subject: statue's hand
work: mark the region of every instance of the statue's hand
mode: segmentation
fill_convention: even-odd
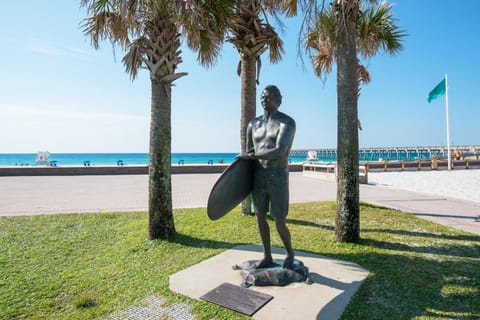
[[[257,158],[254,153],[253,151],[249,151],[251,152],[243,153],[238,155],[237,158],[248,160],[250,160],[257,159]]]

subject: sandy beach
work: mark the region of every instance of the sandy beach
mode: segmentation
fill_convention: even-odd
[[[480,203],[480,170],[476,169],[470,170],[433,171],[384,172],[369,172],[369,184],[379,186],[437,196],[476,202]]]

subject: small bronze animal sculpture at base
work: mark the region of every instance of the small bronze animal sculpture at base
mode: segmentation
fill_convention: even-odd
[[[308,276],[308,267],[304,266],[303,262],[298,260],[294,260],[292,269],[282,268],[283,260],[275,259],[273,263],[264,268],[256,268],[260,260],[251,260],[244,262],[241,264],[237,264],[232,267],[235,270],[241,270],[241,274],[244,280],[241,285],[243,287],[249,287],[253,285],[258,286],[284,286],[294,282],[304,282],[308,284],[312,283]]]

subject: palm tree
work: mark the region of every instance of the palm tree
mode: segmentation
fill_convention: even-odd
[[[333,64],[337,63],[337,97],[338,109],[337,142],[337,208],[335,226],[335,237],[337,241],[346,242],[357,242],[360,236],[359,197],[359,158],[358,127],[359,127],[357,106],[361,83],[367,83],[371,80],[367,70],[360,62],[357,51],[363,59],[368,59],[374,56],[381,50],[393,55],[399,53],[403,48],[402,39],[406,34],[396,25],[391,12],[391,6],[383,1],[377,6],[364,9],[360,0],[335,0],[332,5],[317,16],[313,25],[309,27],[305,41],[306,50],[315,53],[311,56],[315,74],[319,76],[330,72]]]
[[[151,112],[149,162],[149,239],[169,238],[176,234],[172,209],[171,180],[171,90],[173,81],[187,74],[183,72],[177,72],[178,65],[182,62],[180,37],[184,37],[188,46],[198,52],[199,63],[210,66],[219,52],[233,1],[222,1],[218,2],[185,0],[81,0],[81,6],[86,7],[87,17],[84,21],[84,33],[90,37],[94,47],[99,48],[100,41],[109,40],[115,45],[126,51],[122,61],[132,80],[136,78],[139,69],[144,68],[149,71],[151,82]]]
[[[256,85],[259,84],[259,76],[261,65],[261,56],[268,48],[270,61],[273,63],[280,61],[283,53],[283,42],[267,19],[267,12],[276,18],[276,13],[280,8],[275,1],[247,0],[238,0],[234,10],[234,14],[229,23],[229,35],[226,40],[231,42],[237,50],[240,56],[239,65],[237,69],[237,73],[241,78],[241,119],[240,128],[241,150],[242,153],[246,152],[246,131],[248,124],[256,115]],[[242,205],[242,212],[245,214],[251,214],[251,210],[250,199],[248,198]]]
[[[383,2],[376,6],[371,6],[364,8],[360,5],[360,13],[357,18],[356,27],[356,44],[358,53],[363,60],[368,60],[382,50],[392,55],[397,54],[403,49],[402,39],[406,34],[396,26],[391,12],[392,6]],[[305,38],[305,48],[310,52],[314,52],[311,56],[314,73],[319,77],[321,77],[331,72],[333,66],[337,55],[336,15],[332,7],[330,7],[317,16],[313,24],[309,29]],[[358,87],[360,91],[360,84],[367,84],[371,81],[369,72],[357,57],[358,66],[357,67]]]

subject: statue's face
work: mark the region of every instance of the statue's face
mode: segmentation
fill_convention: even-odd
[[[266,89],[262,91],[261,99],[261,103],[264,109],[268,111],[272,111],[278,109],[279,104],[278,102],[278,98],[275,93],[272,90]]]

